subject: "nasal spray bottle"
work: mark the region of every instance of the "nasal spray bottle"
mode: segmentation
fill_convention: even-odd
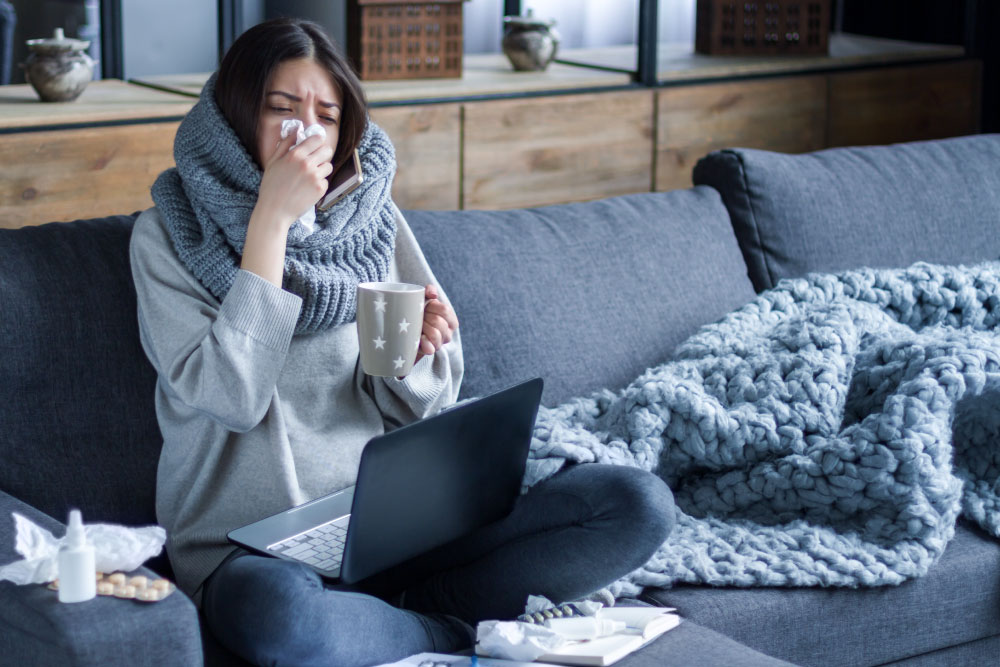
[[[95,553],[93,545],[87,541],[80,510],[70,510],[67,533],[58,554],[59,587],[58,592],[59,601],[67,603],[80,602],[92,599],[96,594],[96,580]]]

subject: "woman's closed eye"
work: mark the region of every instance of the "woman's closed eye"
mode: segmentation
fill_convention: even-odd
[[[270,110],[280,114],[292,113],[293,109],[284,107],[269,106]],[[325,116],[319,116],[319,120],[332,124],[337,124],[339,121],[339,117]]]

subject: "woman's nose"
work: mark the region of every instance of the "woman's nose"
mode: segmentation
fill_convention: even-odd
[[[301,118],[304,128],[307,128],[311,125],[319,123],[318,113],[312,109],[303,109],[301,112]]]

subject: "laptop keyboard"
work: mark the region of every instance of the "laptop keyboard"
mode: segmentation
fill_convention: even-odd
[[[350,515],[347,515],[316,527],[308,531],[286,539],[267,548],[270,552],[301,561],[323,570],[334,570],[340,568]]]

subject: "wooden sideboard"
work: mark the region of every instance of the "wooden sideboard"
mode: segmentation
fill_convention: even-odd
[[[922,45],[835,34],[828,57],[744,58],[700,56],[667,46],[661,48],[657,87],[636,86],[622,70],[636,51],[629,47],[571,53],[542,73],[514,73],[501,55],[468,56],[462,79],[365,83],[373,119],[388,131],[396,146],[398,167],[393,193],[401,208],[445,209],[522,207],[586,200],[618,194],[689,187],[694,162],[713,149],[740,146],[795,153],[835,146],[921,140],[978,132],[981,63],[964,58],[961,47]],[[159,171],[172,165],[172,139],[180,119],[193,103],[208,74],[154,77],[135,82],[95,81],[76,103],[44,106],[26,86],[0,86],[0,228],[139,210],[150,205],[149,188]]]
[[[193,105],[194,99],[114,80],[93,81],[76,102],[43,104],[29,85],[0,86],[0,227],[14,227],[143,210],[151,205],[150,188],[157,174],[173,165],[173,136],[182,117]]]

